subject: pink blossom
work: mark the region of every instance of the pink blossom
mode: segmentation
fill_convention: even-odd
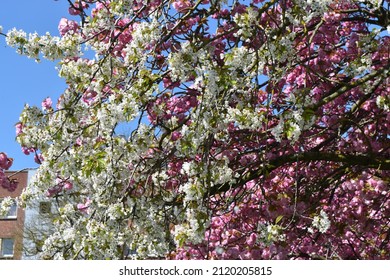
[[[177,131],[174,131],[171,136],[171,140],[174,141],[178,140],[181,136],[181,133]]]
[[[70,181],[66,181],[64,184],[64,189],[67,190],[72,190],[73,189],[73,185]]]
[[[31,153],[30,149],[26,147],[22,147],[21,149],[22,151],[25,155],[29,155]]]
[[[73,188],[73,183],[66,179],[65,180],[59,177],[56,180],[57,186],[62,189],[67,190],[72,190]]]
[[[62,18],[59,23],[58,28],[59,31],[61,36],[65,36],[68,33],[72,34],[76,32],[77,31],[79,27],[77,22],[72,20],[69,20],[65,18]]]
[[[51,197],[53,197],[60,193],[62,191],[62,187],[57,185],[58,186],[50,187],[51,188],[47,189],[46,194],[46,196]]]
[[[191,6],[191,5],[190,1],[186,0],[176,0],[172,5],[174,9],[175,9],[180,12],[184,12],[185,10],[186,9]]]
[[[34,161],[38,164],[42,164],[42,163],[44,160],[44,158],[42,154],[40,153],[36,153],[34,157]]]
[[[4,154],[6,153],[0,152],[0,169],[8,170],[12,165],[13,163],[13,159],[6,156],[8,155]]]
[[[42,102],[42,104],[41,104],[43,109],[46,110],[47,110],[51,109],[52,105],[52,101],[50,97],[45,98]]]
[[[0,177],[0,185],[4,188],[8,190],[9,192],[13,192],[17,189],[18,183],[18,181],[4,177],[2,180]]]
[[[19,122],[19,124],[18,122],[15,126],[16,130],[16,136],[21,135],[19,134],[23,133],[23,124]]]
[[[87,197],[84,203],[81,203],[77,204],[77,209],[81,212],[85,214],[88,214],[89,212],[89,207],[92,202],[89,198],[90,197]]]
[[[84,1],[82,1],[76,0],[73,4],[73,6],[70,6],[68,10],[69,14],[72,15],[78,15],[80,14],[82,9],[86,9],[90,6]],[[80,3],[81,1],[81,5],[80,7]]]

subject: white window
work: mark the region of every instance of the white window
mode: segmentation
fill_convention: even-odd
[[[16,219],[17,217],[17,205],[16,200],[13,200],[13,202],[9,209],[7,214],[4,216],[0,216],[0,219]],[[0,199],[0,204],[2,200],[3,199]]]
[[[14,239],[8,238],[3,238],[1,239],[0,240],[0,258],[12,258],[14,254]]]

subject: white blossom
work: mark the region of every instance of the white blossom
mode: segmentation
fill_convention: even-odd
[[[12,28],[7,34],[6,41],[9,46],[14,47],[18,47],[19,43],[22,47],[26,42],[27,44],[27,33],[22,30],[17,30],[16,28]],[[21,50],[19,48],[18,50],[19,54]]]
[[[193,65],[197,62],[199,56],[193,48],[190,42],[187,41],[183,43],[182,42],[180,51],[174,53],[170,53],[168,59],[169,63],[169,67],[171,71],[171,75],[173,80],[186,81],[192,74],[194,69]]]
[[[258,240],[268,246],[271,245],[277,241],[281,241],[285,240],[285,234],[283,233],[283,229],[280,225],[272,224],[259,224],[258,226],[258,230],[260,233],[258,236]]]
[[[106,212],[108,217],[112,220],[116,220],[122,218],[126,215],[126,211],[121,203],[110,204]]]
[[[4,197],[0,202],[0,217],[2,217],[6,216],[12,206],[15,202],[15,200],[13,198],[9,197]]]
[[[382,96],[378,96],[376,99],[376,105],[380,108],[386,111],[389,111],[390,105],[390,99],[387,97]]]
[[[282,135],[284,131],[284,122],[283,118],[281,118],[276,126],[275,126],[271,129],[271,133],[275,138],[278,142],[280,142],[282,137]]]
[[[313,227],[319,230],[319,232],[324,233],[330,228],[330,221],[325,211],[321,210],[319,216],[315,216],[313,219],[312,223],[312,227]]]

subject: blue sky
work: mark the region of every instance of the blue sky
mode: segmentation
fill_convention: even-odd
[[[31,167],[36,167],[32,156],[27,156],[22,153],[19,145],[15,140],[15,129],[14,127],[25,104],[36,105],[40,106],[42,100],[46,97],[51,96],[54,102],[59,95],[65,90],[65,82],[59,77],[55,68],[55,63],[44,61],[37,63],[32,59],[19,55],[11,48],[6,45],[4,36],[0,36],[0,95],[1,99],[0,120],[0,152],[3,151],[9,156],[14,158],[14,164],[11,170],[18,170]],[[58,35],[57,25],[62,17],[70,17],[67,13],[68,4],[66,0],[41,0],[37,1],[27,0],[19,0],[17,1],[2,1],[0,12],[0,25],[3,26],[3,34],[14,27],[25,30],[28,33],[37,32],[42,35],[48,31],[54,35]]]

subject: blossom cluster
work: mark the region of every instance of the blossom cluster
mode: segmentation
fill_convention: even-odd
[[[6,189],[11,192],[15,191],[18,185],[17,181],[6,176],[5,171],[9,169],[12,165],[13,163],[13,159],[8,157],[4,152],[0,152],[0,186]]]

